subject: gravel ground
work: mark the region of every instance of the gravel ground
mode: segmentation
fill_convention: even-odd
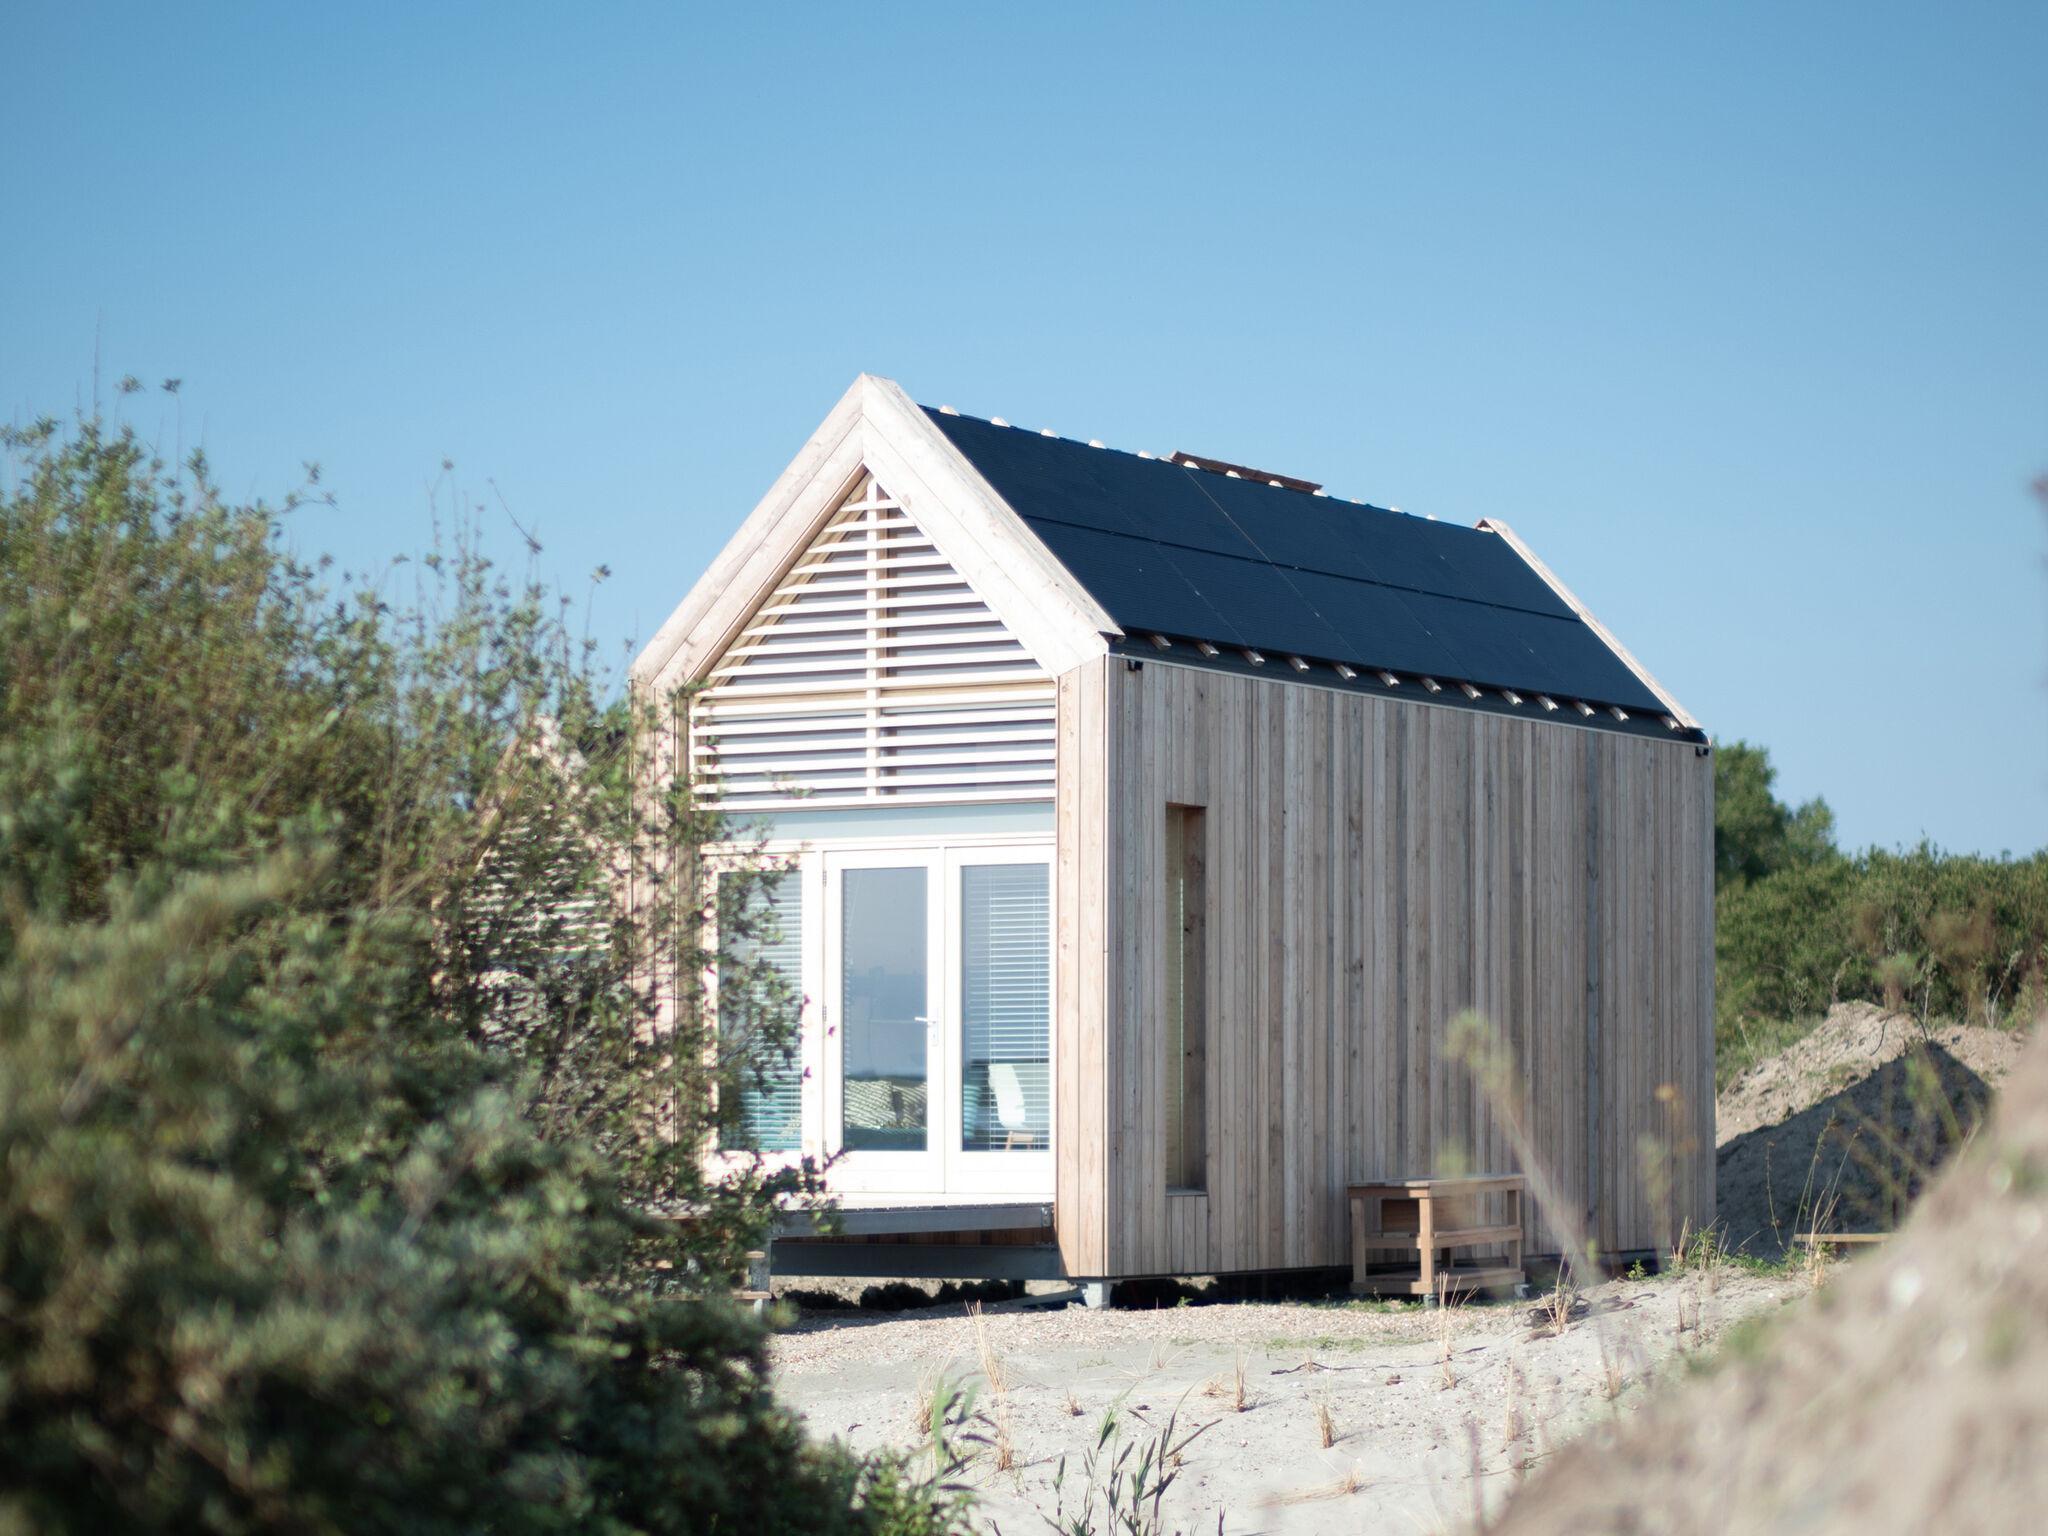
[[[1723,1268],[1719,1272],[1610,1283],[1586,1294],[1597,1310],[1556,1336],[1531,1326],[1535,1303],[1470,1304],[1444,1312],[1358,1303],[1229,1303],[1145,1311],[1027,1310],[1012,1302],[988,1307],[982,1327],[1005,1391],[990,1388],[975,1322],[962,1312],[827,1313],[804,1319],[772,1344],[778,1390],[819,1436],[843,1437],[858,1450],[919,1445],[918,1406],[943,1377],[975,1384],[984,1437],[1006,1422],[1014,1465],[1001,1471],[993,1445],[981,1449],[970,1474],[987,1520],[1013,1534],[1039,1530],[1056,1505],[1052,1482],[1063,1456],[1070,1515],[1105,1413],[1117,1414],[1123,1439],[1143,1447],[1173,1422],[1182,1467],[1164,1502],[1169,1529],[1241,1531],[1435,1530],[1502,1502],[1520,1475],[1590,1423],[1633,1413],[1648,1381],[1743,1318],[1772,1310],[1804,1291],[1798,1280]],[[1322,1415],[1328,1415],[1333,1443],[1323,1446]]]

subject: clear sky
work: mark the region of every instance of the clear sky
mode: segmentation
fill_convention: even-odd
[[[423,543],[442,459],[513,559],[512,517],[541,535],[547,572],[573,588],[609,564],[593,625],[613,652],[651,632],[859,370],[894,376],[918,399],[1129,448],[1194,450],[1325,481],[1334,492],[1458,520],[1505,516],[1717,737],[1768,744],[1790,797],[1827,796],[1846,842],[2030,850],[2048,839],[2048,534],[2026,487],[2048,459],[2048,6],[1071,5],[424,6],[67,4],[14,0],[0,29],[0,413],[21,419],[90,401],[93,371],[185,383],[124,408],[168,447],[203,443],[231,493],[281,495],[318,459],[340,507],[302,514],[294,538],[356,566]]]

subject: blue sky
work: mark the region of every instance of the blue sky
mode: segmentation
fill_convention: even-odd
[[[1826,795],[1846,842],[2020,850],[2048,842],[2048,536],[2026,484],[2048,466],[2048,6],[1733,6],[466,6],[398,7],[53,5],[12,5],[0,113],[0,412],[18,420],[90,401],[93,371],[185,380],[178,398],[138,397],[125,410],[167,445],[203,443],[231,493],[281,495],[317,459],[341,505],[301,515],[294,538],[357,567],[423,543],[443,458],[509,558],[520,558],[506,510],[545,541],[544,568],[571,588],[609,564],[592,627],[613,651],[653,630],[857,371],[895,376],[919,399],[1136,449],[1191,449],[1323,480],[1334,492],[1464,521],[1504,515],[1717,736],[1767,743],[1788,796]]]

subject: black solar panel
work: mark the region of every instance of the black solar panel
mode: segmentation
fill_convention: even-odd
[[[1524,560],[1497,535],[929,410],[930,418],[1127,633],[1151,632],[1353,665],[1659,712],[1665,706]]]

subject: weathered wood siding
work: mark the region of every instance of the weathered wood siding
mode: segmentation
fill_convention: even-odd
[[[1483,1012],[1512,1047],[1541,1160],[1604,1252],[1651,1248],[1712,1217],[1712,763],[1692,746],[1153,662],[1134,672],[1115,656],[1063,675],[1059,695],[1058,1232],[1069,1273],[1116,1276],[1343,1264],[1348,1253],[1343,1188],[1351,1182],[1516,1166],[1506,1137],[1470,1073],[1445,1049],[1448,1023],[1467,1007]],[[1164,806],[1205,806],[1208,837],[1207,1193],[1168,1195],[1164,1162]],[[1561,1244],[1532,1208],[1527,1241],[1540,1254]]]

